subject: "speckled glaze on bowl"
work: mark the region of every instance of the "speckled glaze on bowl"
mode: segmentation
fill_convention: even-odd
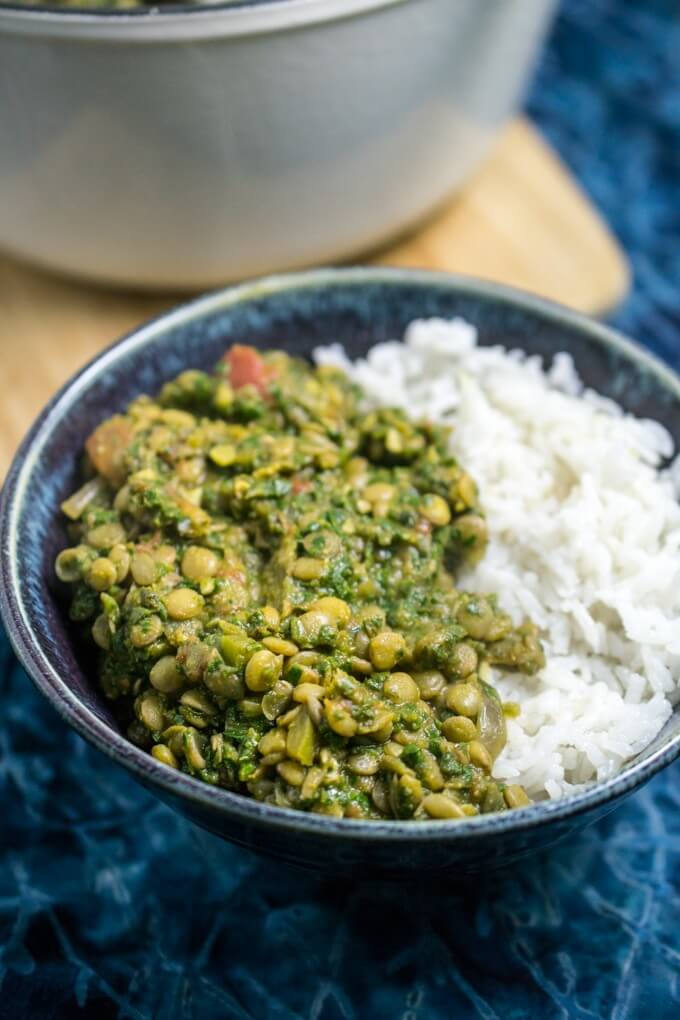
[[[409,320],[426,316],[463,316],[478,327],[482,344],[502,343],[549,357],[561,349],[570,351],[584,380],[634,413],[662,421],[680,444],[680,379],[643,350],[602,325],[521,292],[465,278],[411,271],[355,269],[325,270],[267,279],[202,298],[146,325],[100,355],[67,384],[40,415],[13,462],[0,502],[0,608],[14,649],[39,689],[74,728],[168,803],[202,827],[223,838],[295,863],[332,872],[393,877],[457,874],[506,863],[551,844],[602,815],[680,754],[680,709],[653,743],[616,777],[565,800],[466,821],[409,823],[338,820],[276,808],[209,786],[163,766],[128,742],[115,727],[109,709],[79,660],[53,585],[53,559],[65,539],[58,508],[61,500],[77,484],[78,456],[88,432],[106,415],[119,410],[139,391],[153,392],[185,367],[210,367],[233,341],[282,348],[306,356],[317,344],[339,339],[353,357],[361,355],[375,342],[400,336]]]

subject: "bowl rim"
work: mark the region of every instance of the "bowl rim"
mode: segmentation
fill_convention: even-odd
[[[459,274],[377,267],[320,269],[270,276],[206,294],[146,322],[100,352],[63,385],[38,416],[15,455],[0,497],[0,614],[17,657],[37,687],[67,723],[104,754],[162,793],[186,800],[196,807],[224,813],[247,825],[361,842],[410,843],[436,838],[447,843],[461,843],[488,835],[531,830],[551,821],[568,820],[599,806],[611,806],[680,756],[680,731],[648,756],[629,765],[609,779],[560,800],[541,802],[517,811],[477,816],[460,823],[436,820],[418,822],[336,819],[269,805],[205,783],[176,770],[170,770],[109,726],[80,702],[63,681],[45,653],[33,639],[18,573],[16,539],[27,487],[48,436],[64,410],[71,406],[88,384],[121,356],[151,343],[169,329],[218,311],[283,291],[306,291],[350,284],[449,288],[453,293],[499,301],[569,327],[619,351],[652,374],[680,400],[680,376],[644,348],[613,329],[571,309],[512,287]]]
[[[219,0],[215,3],[189,3],[185,0],[161,6],[150,5],[136,9],[97,8],[77,7],[67,8],[45,4],[33,6],[14,0],[0,0],[0,33],[35,35],[42,37],[83,38],[105,41],[123,40],[138,43],[213,37],[243,37],[303,28],[326,22],[345,20],[369,14],[382,8],[410,4],[414,0]]]

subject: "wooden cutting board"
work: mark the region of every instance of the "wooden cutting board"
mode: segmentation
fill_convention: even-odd
[[[602,314],[619,304],[629,287],[629,273],[626,259],[599,215],[549,147],[527,121],[521,118],[506,127],[489,159],[463,191],[418,232],[371,259],[382,264],[456,271],[493,279],[528,289],[589,313]],[[150,295],[116,292],[53,276],[0,256],[0,351],[3,355],[0,388],[0,480],[4,475],[18,443],[41,407],[68,376],[110,342],[140,322],[180,302],[181,295]]]

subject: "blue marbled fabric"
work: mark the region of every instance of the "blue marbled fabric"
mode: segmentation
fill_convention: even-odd
[[[235,848],[225,848],[218,864],[198,851],[190,827],[67,729],[36,693],[0,638],[0,1018],[124,1017],[139,1020],[237,1020],[398,1020],[598,1018],[662,1020],[680,1015],[680,764],[668,770],[603,821],[513,873],[498,874],[440,894],[341,884],[292,872]],[[680,318],[676,293],[680,272],[680,7],[676,0],[566,0],[528,107],[598,203],[632,256],[636,279],[632,297],[614,320],[680,368]]]

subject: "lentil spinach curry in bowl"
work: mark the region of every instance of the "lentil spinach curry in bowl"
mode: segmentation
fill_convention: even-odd
[[[677,381],[658,364],[607,329],[530,297],[482,283],[422,273],[348,269],[277,278],[208,297],[150,324],[105,353],[65,388],[36,424],[14,465],[2,499],[3,611],[16,649],[40,688],[78,730],[200,825],[232,840],[311,866],[391,873],[485,867],[548,844],[606,810],[678,753],[673,644],[626,617],[626,607],[589,608],[596,634],[539,573],[542,520],[526,492],[531,471],[542,503],[551,455],[562,466],[571,456],[565,438],[532,446],[521,431],[523,412],[542,433],[588,425],[594,462],[600,440],[631,445],[630,461],[619,465],[631,484],[647,479],[658,513],[652,550],[677,569],[677,552],[666,538],[678,510],[665,465],[680,417]],[[624,417],[579,391],[565,351],[585,382],[638,416]],[[577,496],[555,475],[564,509],[550,518],[567,517]],[[548,370],[499,348],[499,344],[544,356]],[[598,492],[603,505],[615,497],[604,474]],[[522,528],[509,512],[520,491]],[[590,541],[606,542],[593,522]],[[405,345],[384,343],[407,332]]]
[[[530,803],[519,786],[500,786],[490,778],[492,760],[504,746],[504,709],[490,682],[491,664],[533,673],[545,663],[534,626],[527,622],[517,629],[491,598],[455,589],[456,566],[483,555],[487,532],[473,480],[448,451],[446,430],[411,421],[400,409],[362,411],[360,390],[338,369],[312,366],[281,351],[257,352],[253,347],[232,346],[213,374],[190,369],[165,385],[156,399],[143,397],[99,426],[86,441],[88,480],[63,505],[75,544],[58,554],[56,574],[73,588],[69,617],[89,631],[100,650],[99,676],[104,695],[120,705],[129,738],[169,767],[270,803],[344,818],[459,818]]]

